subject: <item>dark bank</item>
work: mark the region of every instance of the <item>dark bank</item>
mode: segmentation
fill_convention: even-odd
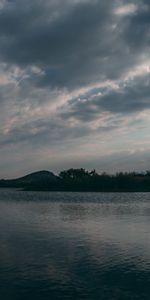
[[[58,176],[53,173],[48,171],[38,171],[16,179],[4,179],[0,180],[0,188],[20,188],[25,190],[46,191],[63,191],[94,192],[150,192],[150,170],[142,173],[133,172],[127,173],[120,172],[113,175],[108,174],[104,172],[100,174],[95,171],[97,170],[87,171],[83,168],[75,169],[71,168],[60,172]]]

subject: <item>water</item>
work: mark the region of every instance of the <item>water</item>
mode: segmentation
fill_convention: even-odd
[[[150,299],[150,240],[149,236],[150,226],[150,193],[125,193],[121,194],[85,193],[43,193],[6,190],[0,190],[0,299],[5,300],[23,300],[27,299],[46,300],[60,299],[79,300],[103,300]]]

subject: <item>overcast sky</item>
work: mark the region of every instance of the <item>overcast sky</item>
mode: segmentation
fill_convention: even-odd
[[[98,172],[106,171],[111,173],[122,170],[136,171],[150,169],[150,0],[144,0],[43,0],[0,0],[0,178],[7,178],[20,176],[33,171],[45,169],[56,172],[72,167],[96,168]]]

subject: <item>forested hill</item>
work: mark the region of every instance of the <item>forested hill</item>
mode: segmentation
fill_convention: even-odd
[[[64,191],[90,191],[113,192],[150,192],[150,173],[149,171],[141,173],[131,172],[133,173],[123,173],[121,172],[114,175],[110,175],[106,173],[99,174],[94,170],[89,172],[82,168],[76,169],[71,169],[63,171],[57,176],[53,173],[48,171],[41,171],[32,173],[20,178],[12,179],[4,179],[0,180],[0,188],[20,188],[26,190]]]

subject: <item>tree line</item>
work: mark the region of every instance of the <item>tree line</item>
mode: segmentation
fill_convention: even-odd
[[[69,190],[90,191],[104,191],[102,192],[109,191],[150,191],[150,171],[142,172],[144,173],[128,172],[119,172],[115,174],[111,175],[104,172],[100,174],[98,174],[94,168],[92,171],[86,171],[86,170],[82,168],[78,169],[74,169],[73,168],[60,172],[59,176],[62,186],[62,188]]]

